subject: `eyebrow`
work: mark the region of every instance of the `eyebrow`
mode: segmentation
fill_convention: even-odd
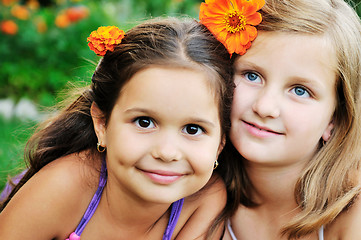
[[[251,68],[249,69],[254,69],[261,74],[265,72],[265,70],[261,67],[255,63],[247,61],[248,60],[237,60],[235,63],[235,73],[238,73],[241,69],[238,68],[246,69]],[[318,87],[322,87],[323,84],[318,81],[314,79],[300,76],[291,76],[291,79],[296,80],[302,84],[310,84],[315,87],[318,88]]]
[[[153,111],[148,109],[143,108],[139,108],[138,107],[134,108],[130,108],[125,111],[125,113],[129,113],[138,112],[148,114],[157,114]]]
[[[135,107],[136,108],[130,108],[125,111],[125,113],[143,113],[147,115],[158,115],[156,112],[148,109]],[[210,126],[211,127],[215,127],[215,124],[212,122],[202,118],[196,117],[189,117],[188,119],[187,117],[187,122],[201,124],[205,124]]]
[[[245,68],[250,68],[258,70],[257,69],[263,70],[262,69],[264,68],[262,68],[256,64],[255,63],[244,60],[237,60],[235,63],[235,67],[236,73],[238,69],[239,71],[239,67],[240,65],[242,69]]]

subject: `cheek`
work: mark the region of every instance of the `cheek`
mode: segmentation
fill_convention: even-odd
[[[215,160],[217,159],[217,154],[219,143],[218,141],[217,144],[212,143],[214,144],[208,146],[206,148],[194,145],[189,150],[191,159],[190,164],[192,167],[193,171],[199,174],[203,174],[210,175],[212,172]]]
[[[231,114],[231,118],[241,113],[247,108],[249,108],[252,104],[252,99],[253,99],[251,91],[245,91],[245,88],[242,88],[242,84],[240,82],[239,86],[237,86],[234,92],[233,100],[232,105]]]
[[[284,118],[283,121],[289,133],[293,132],[293,136],[297,136],[298,141],[303,144],[307,144],[309,148],[313,148],[317,146],[321,138],[324,131],[329,123],[328,119],[318,119],[314,116],[319,116],[318,111],[312,112],[308,114],[302,114],[301,115],[302,111],[296,112],[298,111],[293,111],[288,114],[288,118]]]
[[[231,110],[231,120],[232,120],[238,116],[241,111],[242,107],[242,98],[241,98],[239,93],[238,92],[240,91],[235,91],[232,103]]]
[[[123,164],[128,164],[126,163],[132,164],[139,156],[139,155],[143,154],[146,144],[140,140],[142,138],[138,138],[133,134],[124,128],[116,130],[113,128],[107,135],[107,143],[108,141],[107,150],[107,154],[110,158],[119,162],[119,161]]]

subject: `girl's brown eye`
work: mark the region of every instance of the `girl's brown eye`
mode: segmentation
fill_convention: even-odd
[[[142,128],[153,128],[155,126],[152,120],[150,119],[152,118],[146,117],[139,117],[134,120],[134,121],[136,124],[138,126]]]
[[[190,135],[198,135],[202,133],[203,131],[203,129],[199,126],[195,124],[190,124],[186,126],[185,125],[184,132]]]

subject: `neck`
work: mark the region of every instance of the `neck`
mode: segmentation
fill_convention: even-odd
[[[296,163],[291,165],[285,166],[278,166],[262,164],[250,162],[246,162],[247,173],[253,185],[254,189],[253,193],[255,197],[256,202],[260,203],[261,206],[268,207],[271,209],[278,209],[282,208],[286,211],[289,211],[297,207],[296,201],[294,195],[295,185],[304,167],[304,164]]]
[[[101,200],[100,204],[103,210],[103,214],[104,220],[108,222],[120,232],[124,231],[129,232],[133,232],[141,236],[145,236],[153,229],[155,225],[162,222],[166,224],[168,220],[168,216],[167,211],[171,204],[169,203],[164,204],[147,202],[143,200],[132,197],[119,190],[119,187],[108,181],[107,185],[104,190],[103,197]]]
[[[299,211],[294,195],[295,185],[299,178],[304,168],[304,164],[290,164],[286,166],[275,165],[246,161],[245,166],[249,179],[252,182],[254,201],[260,205],[248,208],[242,205],[240,205],[237,211],[232,218],[232,223],[236,230],[237,237],[240,239],[252,239],[256,238],[263,239],[287,239],[287,236],[281,236],[281,232],[284,226],[288,224]],[[316,239],[314,235],[310,239]]]

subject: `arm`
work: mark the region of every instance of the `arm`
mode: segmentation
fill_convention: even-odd
[[[79,220],[76,216],[80,214],[79,219],[84,209],[79,211],[82,207],[82,198],[84,198],[84,189],[79,172],[81,168],[79,161],[75,161],[73,156],[73,159],[59,159],[47,165],[31,178],[18,192],[12,199],[4,210],[0,213],[0,239],[47,239],[60,238],[65,239],[67,234],[75,228]]]
[[[213,176],[204,188],[198,192],[191,196],[185,199],[184,208],[185,213],[188,217],[183,226],[179,231],[175,239],[206,239],[208,231],[210,227],[215,219],[221,212],[225,206],[227,199],[227,195],[225,186],[222,180],[219,176],[214,174]],[[219,240],[222,236],[224,227],[224,223],[220,223],[222,224],[218,225],[211,239],[215,239]],[[188,205],[189,207],[185,206]]]

